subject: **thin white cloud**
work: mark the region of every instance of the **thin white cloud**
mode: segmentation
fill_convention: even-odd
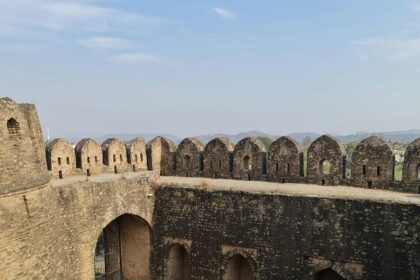
[[[52,0],[0,0],[0,31],[4,34],[13,34],[13,30],[25,31],[29,32],[38,29],[47,29],[55,31],[60,31],[69,29],[78,30],[101,31],[126,29],[131,26],[156,26],[167,21],[161,18],[143,15],[99,5],[91,1],[75,0],[62,1]]]
[[[75,18],[83,19],[87,18],[100,17],[106,15],[110,13],[114,13],[114,10],[108,8],[104,8],[85,4],[77,3],[66,2],[64,3],[52,3],[45,6],[44,8],[50,12],[48,13],[58,16]]]
[[[77,3],[55,3],[44,6],[45,11],[47,12],[45,24],[45,27],[52,29],[59,29],[70,28],[75,25],[86,29],[102,31],[120,25],[128,25],[137,23],[148,24],[155,24],[160,22],[160,20],[156,18],[139,15],[124,11],[92,5]]]
[[[164,61],[162,58],[153,54],[147,53],[135,52],[137,53],[126,53],[115,55],[111,57],[110,58],[111,61],[122,63],[160,63]]]
[[[88,48],[95,49],[100,49],[104,50],[113,49],[121,49],[130,48],[131,44],[129,40],[119,38],[109,37],[90,37],[92,38],[87,38],[79,40],[78,44]]]
[[[231,20],[235,19],[238,17],[234,13],[223,8],[218,7],[214,7],[213,10],[218,16],[224,19]]]
[[[362,51],[363,57],[378,57],[394,59],[403,60],[411,59],[416,58],[420,58],[420,38],[368,38],[354,42],[354,44],[363,47]]]

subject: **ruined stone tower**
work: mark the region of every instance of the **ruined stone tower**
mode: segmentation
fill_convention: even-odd
[[[0,185],[0,195],[2,195],[17,191],[25,190],[42,186],[49,182],[50,176],[46,168],[45,150],[42,135],[40,124],[34,104],[18,104],[10,98],[0,98],[0,119],[1,123],[0,136],[0,140],[2,144],[0,147],[0,172],[1,176]]]

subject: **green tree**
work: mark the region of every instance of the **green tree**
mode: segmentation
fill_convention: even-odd
[[[347,154],[346,163],[346,174],[350,175],[351,174],[352,164],[352,155],[358,143],[355,141],[350,141],[343,146],[345,146],[346,156]]]
[[[355,141],[351,141],[346,144],[345,145],[345,149],[348,157],[351,158],[352,155],[354,150],[357,145],[357,142]]]

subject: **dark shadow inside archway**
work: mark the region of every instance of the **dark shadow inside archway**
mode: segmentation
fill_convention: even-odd
[[[137,216],[128,214],[124,214],[113,221],[104,228],[98,239],[95,251],[95,280],[119,280],[138,279],[145,280],[150,279],[149,265],[150,249],[150,226],[145,220]]]
[[[311,277],[311,280],[344,280],[344,278],[342,277],[336,272],[330,268],[323,270],[316,273]]]
[[[189,280],[191,275],[190,259],[188,253],[182,245],[178,244],[174,244],[170,249],[167,261],[167,271],[165,279],[172,280]]]
[[[250,280],[254,279],[253,276],[252,269],[247,259],[242,256],[238,254],[230,258],[223,276],[223,280]]]

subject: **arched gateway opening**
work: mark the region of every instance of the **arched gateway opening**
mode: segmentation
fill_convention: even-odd
[[[150,247],[150,226],[145,220],[137,216],[129,214],[124,214],[113,221],[105,227],[98,238],[95,253],[95,280],[120,280],[137,279],[146,280],[150,279],[149,265]]]
[[[252,270],[251,266],[246,258],[245,258],[241,255],[237,254],[230,258],[223,276],[223,280],[252,280],[254,279]]]
[[[167,262],[167,276],[163,279],[174,280],[189,280],[191,275],[190,261],[190,257],[188,253],[182,245],[178,244],[174,244],[169,251]]]
[[[311,278],[311,280],[344,280],[344,278],[342,277],[336,272],[330,268],[326,269],[325,269],[314,274]]]

